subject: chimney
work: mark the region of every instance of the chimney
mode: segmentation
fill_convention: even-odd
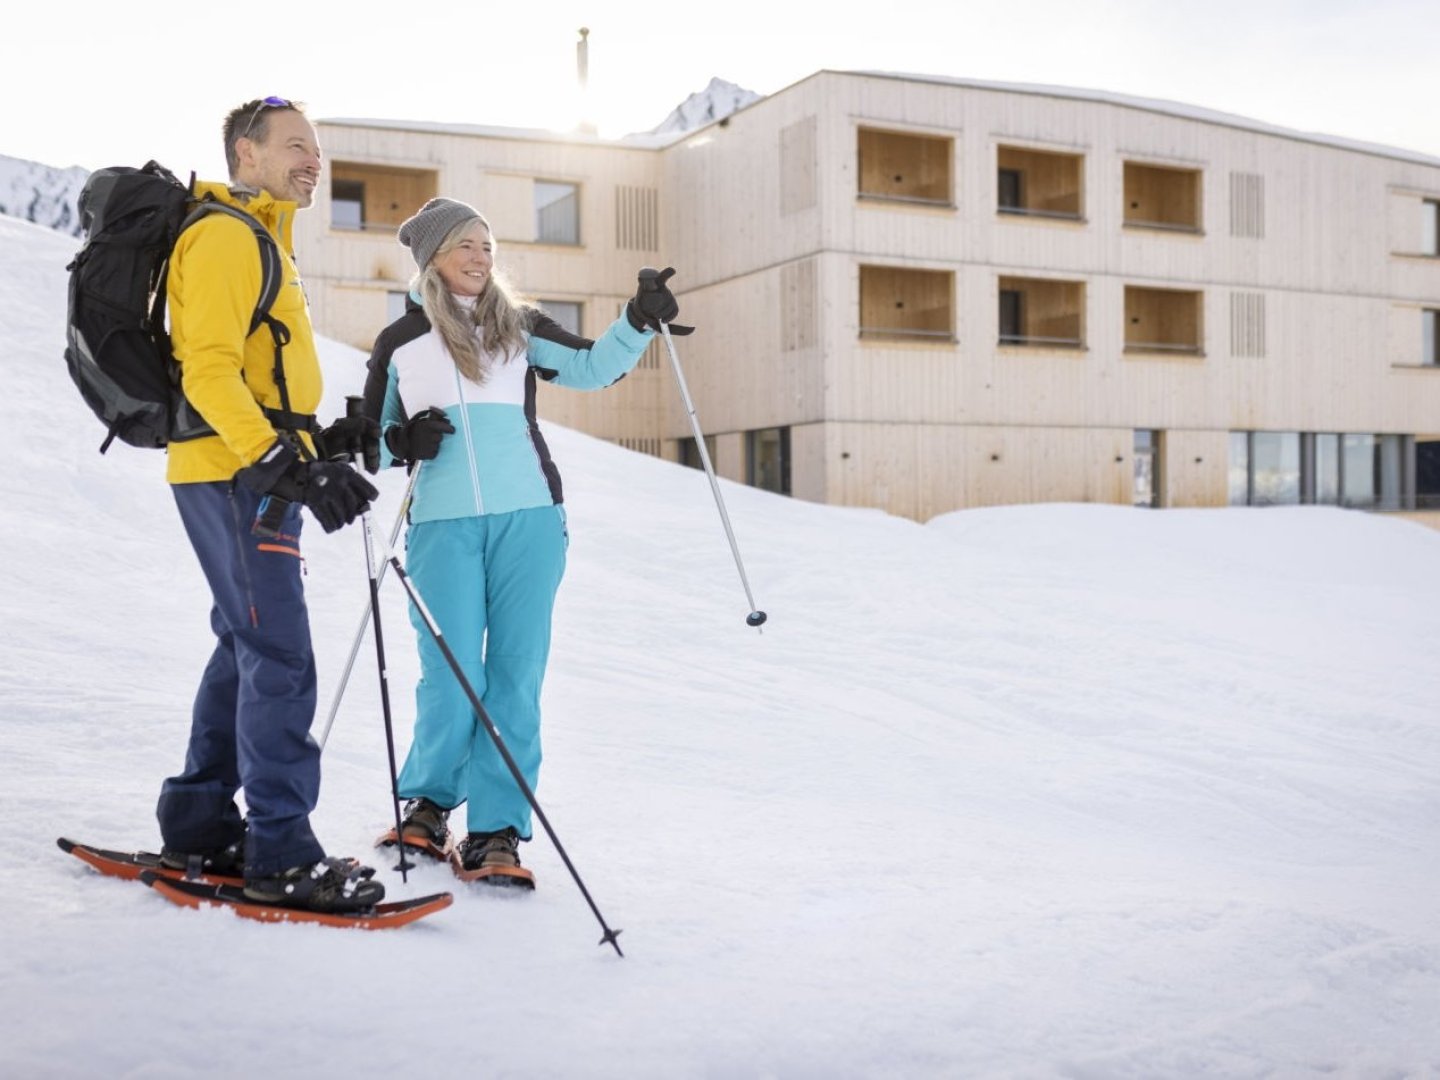
[[[596,134],[597,128],[590,115],[590,103],[588,87],[588,28],[582,26],[579,31],[580,38],[576,45],[577,75],[581,116],[576,128],[579,132],[592,135]]]

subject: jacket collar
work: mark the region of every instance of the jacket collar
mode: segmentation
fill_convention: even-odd
[[[242,210],[259,220],[287,252],[293,252],[293,222],[298,206],[295,202],[275,199],[266,189],[257,191],[241,186],[229,186],[216,182],[200,182],[195,185],[196,197],[210,196],[217,200]]]

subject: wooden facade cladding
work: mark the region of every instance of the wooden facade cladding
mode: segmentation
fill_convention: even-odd
[[[788,427],[796,497],[881,508],[921,519],[962,506],[1061,499],[1129,502],[1136,430],[1163,432],[1164,505],[1224,504],[1229,431],[1440,434],[1440,366],[1422,362],[1426,311],[1440,310],[1440,261],[1427,232],[1440,204],[1440,161],[1353,148],[1162,108],[1073,95],[884,75],[819,72],[712,125],[660,146],[320,122],[326,155],[349,166],[433,174],[436,192],[471,201],[496,225],[501,263],[524,292],[582,305],[584,332],[599,333],[632,292],[639,265],[674,265],[683,318],[700,332],[675,341],[720,474],[743,481],[747,432]],[[297,224],[297,240],[320,330],[366,349],[383,321],[385,292],[403,289],[414,267],[392,237],[329,228],[328,193]],[[605,394],[543,393],[544,418],[674,458],[690,431],[663,354]],[[534,181],[576,185],[581,242],[570,245],[535,243]]]

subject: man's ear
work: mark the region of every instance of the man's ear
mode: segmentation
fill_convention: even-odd
[[[247,136],[242,136],[236,140],[235,149],[238,164],[242,169],[248,165],[252,165],[255,161],[258,145],[255,140]]]

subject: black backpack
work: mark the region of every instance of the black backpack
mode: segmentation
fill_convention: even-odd
[[[117,437],[131,446],[157,448],[215,433],[184,397],[165,322],[166,282],[170,253],[183,230],[209,213],[226,213],[247,223],[255,234],[262,266],[262,290],[247,334],[253,334],[264,322],[275,340],[276,378],[286,410],[265,411],[288,428],[307,426],[290,413],[280,356],[290,331],[269,313],[283,279],[283,264],[273,238],[253,216],[214,199],[196,199],[192,188],[153,160],[142,168],[114,167],[99,169],[88,178],[77,201],[87,240],[70,265],[66,359],[68,370],[86,403],[109,430],[100,450],[103,454]]]

